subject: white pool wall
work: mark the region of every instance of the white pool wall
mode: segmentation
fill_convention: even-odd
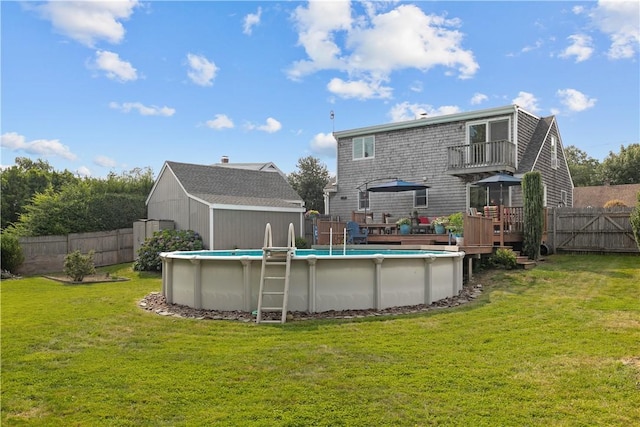
[[[307,256],[293,259],[291,265],[288,311],[320,312],[334,310],[365,309],[382,309],[399,306],[430,304],[434,301],[457,295],[462,288],[463,276],[462,267],[463,251],[436,254],[402,255]],[[198,308],[225,311],[254,311],[257,306],[262,258],[257,256],[213,257],[195,252],[191,254],[163,253],[163,272],[162,291],[169,302]],[[284,267],[270,266],[281,274]],[[277,280],[273,285],[282,286]],[[270,305],[267,298],[264,305]]]

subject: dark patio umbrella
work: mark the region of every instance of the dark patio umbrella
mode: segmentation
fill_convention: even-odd
[[[421,190],[429,188],[429,186],[417,183],[409,182],[400,179],[366,188],[368,192],[395,192],[410,191]]]
[[[503,188],[507,188],[512,186],[521,185],[521,179],[505,173],[498,173],[498,174],[479,180],[474,184],[486,187],[490,190],[500,190],[500,205],[504,204],[503,203]]]

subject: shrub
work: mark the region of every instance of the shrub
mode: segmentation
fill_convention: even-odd
[[[308,247],[308,243],[306,239],[302,237],[296,237],[295,240],[295,244],[296,248],[301,249],[307,249]]]
[[[76,282],[81,282],[85,276],[90,275],[95,273],[94,258],[94,251],[92,250],[86,255],[82,255],[80,251],[77,250],[65,256],[64,266],[63,270],[66,275],[70,277]]]
[[[608,201],[604,204],[604,208],[621,207],[627,207],[627,205],[622,201],[618,199],[613,199]]]
[[[631,213],[630,217],[630,221],[635,239],[639,250],[640,250],[640,192],[638,192],[637,197],[637,204]]]
[[[3,269],[13,273],[24,261],[24,256],[17,236],[10,233],[4,232],[0,235],[1,253],[1,265]]]
[[[491,258],[491,261],[494,266],[507,269],[511,269],[516,267],[517,263],[516,256],[514,252],[508,249],[499,248],[494,254]]]
[[[146,240],[138,252],[138,259],[134,264],[134,269],[140,271],[161,271],[162,267],[162,262],[159,256],[161,252],[202,250],[204,246],[201,238],[198,233],[190,230],[162,230],[154,233],[152,237]]]

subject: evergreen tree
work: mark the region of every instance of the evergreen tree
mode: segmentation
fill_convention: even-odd
[[[318,159],[312,156],[309,156],[299,159],[297,165],[298,171],[289,174],[288,179],[289,183],[304,201],[305,205],[308,210],[316,210],[322,214],[324,211],[324,188],[328,183],[330,178],[329,173],[325,165],[321,163]]]
[[[537,260],[539,257],[544,223],[543,192],[542,178],[540,172],[534,171],[526,173],[523,177],[522,184],[524,211],[523,253],[531,260]]]

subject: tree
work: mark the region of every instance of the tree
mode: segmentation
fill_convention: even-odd
[[[324,188],[328,183],[330,178],[329,173],[325,165],[320,163],[319,159],[312,156],[307,156],[298,160],[297,167],[298,171],[288,175],[288,180],[290,184],[304,201],[305,205],[308,210],[316,210],[321,213],[324,212],[324,197],[323,192]]]
[[[541,174],[537,171],[525,173],[522,179],[522,183],[524,218],[523,249],[524,254],[530,259],[535,260],[539,258],[544,223],[543,196],[543,187]]]
[[[599,161],[587,155],[587,153],[572,145],[570,145],[564,149],[566,159],[573,182],[576,187],[599,185],[603,184],[602,183],[598,176],[598,172],[600,165]]]
[[[615,154],[611,151],[601,165],[600,172],[604,181],[612,185],[640,183],[640,143],[631,144],[627,147],[621,146],[620,154]]]
[[[16,222],[24,211],[25,206],[31,203],[34,194],[45,192],[48,188],[59,190],[66,185],[80,180],[69,171],[57,172],[48,162],[39,159],[35,161],[25,157],[17,157],[15,161],[15,165],[0,171],[1,187],[1,228],[4,229],[9,225]]]

